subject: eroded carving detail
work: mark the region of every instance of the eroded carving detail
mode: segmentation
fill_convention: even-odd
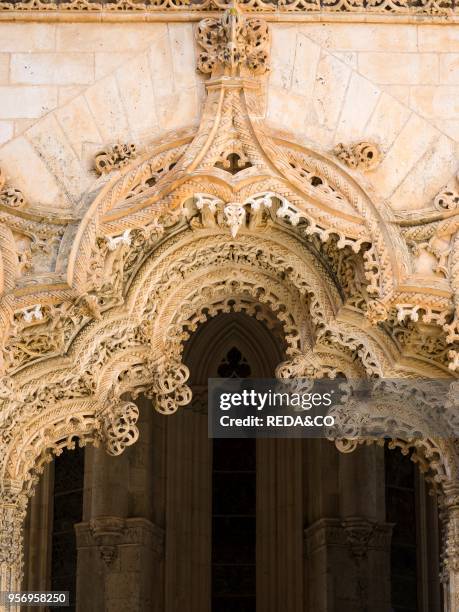
[[[228,70],[233,76],[239,68],[246,69],[253,74],[263,74],[269,69],[268,62],[268,53],[269,33],[267,24],[259,18],[247,18],[239,12],[236,6],[225,11],[221,17],[216,19],[210,18],[202,20],[197,29],[197,42],[205,50],[199,54],[198,63],[198,69],[205,74],[211,74],[218,65]]]
[[[452,189],[444,189],[434,198],[434,206],[439,210],[454,210],[458,208],[459,204],[459,193]]]
[[[119,169],[125,166],[133,159],[137,156],[136,144],[117,144],[97,154],[95,158],[95,169],[100,175],[109,173],[115,169]]]
[[[103,417],[103,429],[102,434],[106,449],[109,454],[115,456],[119,455],[129,446],[135,443],[140,435],[136,425],[139,415],[138,407],[133,402],[117,400],[113,398],[107,401],[111,404],[108,411]]]
[[[381,152],[379,148],[376,144],[368,142],[360,142],[355,144],[347,145],[340,143],[333,150],[334,154],[344,163],[351,168],[363,171],[370,171],[375,169],[381,161]]]
[[[338,12],[367,12],[372,14],[395,15],[411,14],[436,15],[449,15],[457,12],[457,7],[452,0],[422,0],[415,5],[409,0],[370,0],[366,3],[362,0],[286,0],[275,5],[270,2],[262,0],[238,0],[245,12],[265,13],[269,15],[275,11],[284,12],[304,13],[315,12],[331,13]],[[60,3],[49,0],[25,0],[21,2],[7,0],[0,3],[0,10],[9,11],[15,10],[20,11],[83,11],[97,14],[102,11],[117,12],[182,12],[187,11],[204,13],[210,10],[223,9],[228,7],[228,2],[217,0],[201,0],[191,3],[186,0],[153,0],[115,0],[115,2],[90,0],[72,0]]]
[[[6,206],[13,208],[19,208],[23,207],[26,203],[25,197],[20,190],[10,187],[6,187],[6,177],[4,173],[0,167],[0,203]]]

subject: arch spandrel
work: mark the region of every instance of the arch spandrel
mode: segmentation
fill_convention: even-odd
[[[274,325],[285,341],[285,357],[277,374],[320,377],[338,373],[366,378],[454,377],[458,335],[452,294],[456,295],[456,255],[447,262],[449,276],[418,288],[408,283],[414,270],[407,237],[421,240],[437,229],[449,236],[457,231],[454,221],[441,217],[429,221],[427,233],[416,219],[405,231],[389,207],[366,186],[355,149],[341,150],[337,160],[326,153],[296,144],[270,131],[261,119],[262,81],[268,55],[244,51],[241,58],[207,49],[210,55],[198,64],[210,75],[200,128],[194,133],[171,135],[138,159],[132,160],[103,187],[81,220],[68,220],[59,227],[64,236],[53,276],[37,276],[35,284],[17,288],[14,283],[14,262],[3,238],[0,277],[5,293],[0,302],[0,321],[5,324],[0,389],[0,506],[24,508],[24,495],[31,492],[45,462],[74,444],[102,444],[114,456],[136,441],[138,410],[132,400],[143,392],[163,414],[171,414],[189,404],[188,369],[183,362],[183,345],[200,324],[222,313],[242,312]],[[396,440],[391,443],[404,449],[414,446],[452,507],[448,486],[458,478],[459,461],[455,440],[431,439],[420,441]],[[267,54],[269,35],[264,28],[260,49]],[[356,442],[351,440],[342,450],[351,451]],[[225,19],[234,19],[237,12],[226,13]],[[11,529],[17,533],[18,513]],[[251,27],[238,15],[243,27]]]
[[[162,383],[181,362],[181,346],[200,321],[220,313],[241,310],[256,316],[257,304],[268,309],[283,327],[287,342],[287,356],[294,357],[316,346],[317,355],[330,358],[330,346],[334,348],[334,363],[338,362],[339,346],[350,363],[357,358],[362,362],[362,372],[394,375],[393,362],[380,338],[373,341],[364,330],[368,324],[362,314],[358,317],[341,322],[334,316],[341,299],[332,279],[325,281],[326,271],[295,239],[273,228],[271,239],[268,231],[257,239],[248,230],[242,230],[232,242],[234,248],[228,248],[228,235],[224,231],[210,232],[205,229],[189,229],[164,242],[147,258],[138,271],[123,304],[100,314],[100,318],[84,326],[74,339],[65,358],[55,357],[21,370],[14,379],[19,393],[4,414],[11,417],[2,470],[6,479],[18,476],[21,466],[33,470],[22,475],[27,479],[32,478],[35,462],[42,463],[41,452],[48,458],[63,445],[73,444],[80,433],[84,441],[107,443],[106,428],[112,424],[114,407],[125,404],[125,393],[147,392],[154,398],[162,397],[169,400],[176,390],[174,383]],[[186,372],[177,383],[180,388],[186,385]],[[266,258],[253,257],[258,252],[271,254]]]

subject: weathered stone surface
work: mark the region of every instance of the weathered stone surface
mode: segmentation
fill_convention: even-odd
[[[0,22],[0,406],[11,430],[0,436],[0,486],[16,499],[0,499],[0,513],[10,521],[15,557],[0,577],[17,581],[20,573],[20,494],[30,493],[46,459],[79,438],[85,443],[102,444],[115,456],[138,439],[138,408],[126,395],[145,393],[160,413],[169,415],[190,402],[189,370],[182,362],[182,341],[210,316],[238,311],[254,315],[280,334],[289,352],[278,373],[375,377],[455,377],[459,364],[459,188],[457,184],[459,127],[458,25],[448,18],[438,26],[428,16],[412,24],[390,18],[372,24],[346,10],[336,12],[335,22],[316,22],[298,17],[266,23],[233,9],[198,25],[184,9],[181,18],[151,22],[127,9],[95,22],[82,11],[78,19],[22,23]],[[129,506],[127,488],[116,489],[118,474],[113,473],[98,524],[80,526],[83,554],[103,574],[108,563],[107,588],[120,593],[106,604],[114,609],[139,593],[140,569],[129,581],[119,568],[151,562],[151,556],[131,547],[139,527],[124,529]],[[450,599],[459,592],[455,531],[459,519],[448,486],[459,477],[459,456],[452,442],[430,438],[406,442],[406,435],[393,443],[418,461],[451,507],[446,569]],[[341,564],[359,549],[358,534],[369,535],[376,525],[349,517],[348,523],[320,525],[310,538],[336,538]],[[144,452],[131,464],[133,497],[138,511],[147,508],[140,494],[148,470]],[[163,553],[160,527],[152,534],[156,559]],[[385,563],[385,556],[373,554],[373,576]],[[108,543],[102,541],[103,514],[110,530]],[[327,565],[318,551],[319,567]],[[327,580],[321,568],[317,580]],[[139,605],[150,606],[147,595]]]

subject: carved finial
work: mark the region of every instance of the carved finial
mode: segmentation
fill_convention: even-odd
[[[333,153],[350,168],[357,169],[365,172],[373,170],[378,166],[382,158],[381,152],[377,144],[368,142],[360,142],[348,145],[340,143],[334,148]]]
[[[0,167],[0,203],[7,206],[14,208],[20,208],[25,205],[26,201],[21,191],[17,189],[9,187],[6,187],[6,177],[4,173]]]
[[[198,70],[205,74],[210,74],[219,69],[232,76],[236,75],[238,70],[247,72],[255,75],[264,73],[269,69],[268,62],[269,31],[266,23],[258,18],[246,18],[240,11],[236,1],[232,7],[228,8],[220,18],[206,18],[199,23],[196,36],[198,44],[205,50],[200,53],[198,60]]]
[[[131,143],[132,144],[117,144],[107,148],[95,156],[95,169],[100,175],[109,173],[115,169],[121,168],[129,163],[129,161],[137,156],[136,145]]]

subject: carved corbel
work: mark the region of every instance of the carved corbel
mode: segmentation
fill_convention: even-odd
[[[188,216],[191,227],[195,229],[207,229],[228,228],[234,239],[242,228],[246,228],[252,231],[265,227],[269,216],[268,210],[272,208],[275,195],[268,192],[249,198],[242,203],[236,202],[230,202],[226,203],[219,199],[206,194],[196,194],[194,205],[198,212],[198,216],[193,216],[194,212],[184,208],[184,215]],[[286,209],[283,202],[277,209],[277,217],[298,223],[299,219],[294,218],[294,211]]]
[[[126,522],[124,518],[109,516],[102,516],[91,519],[89,527],[92,535],[97,544],[101,558],[107,566],[110,566],[117,557],[119,542],[126,529]]]
[[[340,143],[333,149],[333,153],[344,163],[350,168],[359,170],[365,172],[373,170],[379,165],[382,159],[382,154],[380,149],[377,144],[369,142],[360,142],[348,145]]]
[[[350,517],[343,520],[343,526],[352,556],[355,560],[360,561],[367,557],[368,553],[368,547],[375,530],[375,524],[367,519],[359,517]]]
[[[116,144],[102,151],[95,156],[95,168],[98,174],[100,175],[109,173],[116,169],[120,169],[130,163],[129,162],[137,157],[137,152],[135,144],[130,143],[128,144]]]
[[[244,206],[238,203],[229,203],[224,206],[223,212],[225,224],[228,227],[233,238],[235,238],[239,230],[246,222],[246,212]]]

